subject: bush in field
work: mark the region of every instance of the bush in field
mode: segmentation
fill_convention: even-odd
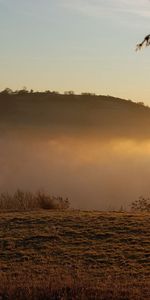
[[[141,196],[140,198],[139,196],[139,199],[134,201],[133,203],[132,201],[131,208],[133,211],[137,211],[150,212],[150,200],[149,198],[145,198]]]
[[[64,199],[61,197],[52,197],[49,195],[42,192],[38,192],[36,195],[36,200],[39,205],[38,206],[43,209],[68,209],[69,207],[69,202],[68,198]]]
[[[61,197],[53,197],[43,192],[35,192],[37,193],[25,192],[23,191],[18,189],[14,194],[6,193],[1,193],[0,196],[0,210],[19,210],[24,211],[28,210],[45,209],[68,209],[70,205],[68,198],[64,199]]]

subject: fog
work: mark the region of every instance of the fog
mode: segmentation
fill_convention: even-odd
[[[119,209],[122,205],[124,209],[129,209],[130,203],[142,195],[146,197],[149,196],[150,188],[150,140],[119,138],[116,137],[106,138],[91,134],[59,134],[44,134],[39,130],[36,134],[32,132],[17,131],[5,135],[1,134],[0,141],[0,191],[14,192],[17,188],[30,191],[44,190],[52,195],[58,195],[69,198],[71,203],[71,208],[86,209],[112,210]]]

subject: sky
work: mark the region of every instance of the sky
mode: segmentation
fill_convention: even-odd
[[[110,95],[135,101],[142,101],[146,104],[150,105],[150,46],[137,53],[134,51],[137,43],[142,41],[145,35],[150,34],[150,0],[25,0],[0,0],[0,91],[7,87],[17,90],[25,87],[36,90],[53,90],[61,92],[72,90],[77,93],[86,92],[92,92],[97,94]]]

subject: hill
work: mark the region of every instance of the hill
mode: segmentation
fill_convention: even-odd
[[[23,92],[15,94],[4,93],[0,93],[0,126],[1,132],[17,128],[34,130],[39,129],[47,131],[49,133],[63,133],[67,134],[78,133],[93,133],[102,137],[109,136],[139,138],[150,138],[150,108],[145,106],[141,103],[138,104],[131,101],[108,96],[97,96],[89,94],[77,95],[71,94],[65,95],[52,92],[42,93],[31,93]]]

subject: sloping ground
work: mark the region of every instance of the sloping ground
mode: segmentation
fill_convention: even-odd
[[[90,286],[93,290],[91,298],[83,295],[83,298],[70,298],[64,297],[63,299],[108,299],[107,297],[100,298],[101,289],[105,290],[105,293],[116,288],[116,292],[111,299],[149,299],[148,290],[150,286],[150,214],[112,213],[90,212],[71,211],[69,212],[47,211],[38,211],[40,212],[12,213],[0,213],[0,266],[1,270],[0,275],[3,287],[9,283],[15,282],[21,282],[17,285],[22,285],[22,282],[26,282],[28,290],[32,280],[34,287],[40,285],[43,290],[46,282],[50,289],[50,284],[54,281],[53,285],[59,289],[62,284],[69,286],[72,290],[78,287],[83,292],[84,287],[86,292]],[[118,292],[124,290],[123,294],[127,297],[117,298],[117,285],[118,287]],[[58,296],[54,298],[43,298],[46,299],[61,299]],[[134,294],[137,293],[136,298],[132,298]],[[20,281],[16,278],[23,278]],[[37,297],[33,299],[42,299]],[[36,285],[34,281],[36,277]]]

